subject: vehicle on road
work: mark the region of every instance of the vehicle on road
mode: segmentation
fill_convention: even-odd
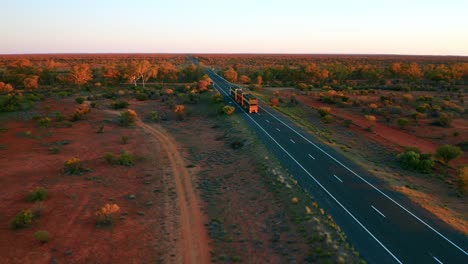
[[[240,105],[250,113],[258,113],[258,99],[242,88],[241,88],[234,86],[230,87],[230,96]]]

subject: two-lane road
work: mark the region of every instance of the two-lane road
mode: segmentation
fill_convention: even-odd
[[[228,96],[228,92],[231,84],[209,69],[205,69],[207,73],[214,82],[215,86],[225,98],[226,102],[237,107],[236,111],[241,114],[252,128],[300,184],[312,194],[320,205],[329,213],[345,232],[349,239],[367,261],[374,263],[468,263],[467,238],[456,232],[427,212],[404,197],[386,189],[382,183],[366,171],[359,167],[331,148],[321,143],[309,134],[282,115],[264,103],[260,104],[259,114],[248,114]]]

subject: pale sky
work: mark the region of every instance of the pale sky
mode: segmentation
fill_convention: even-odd
[[[468,0],[391,0],[385,1],[371,0],[198,0],[5,0],[0,0],[0,54],[31,53],[328,53],[383,54],[468,55]]]

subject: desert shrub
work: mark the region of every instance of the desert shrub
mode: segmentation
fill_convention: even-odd
[[[13,229],[19,229],[31,226],[33,219],[33,213],[29,210],[24,210],[19,213],[11,220],[10,224],[10,228]]]
[[[397,120],[398,126],[402,129],[404,129],[407,125],[409,122],[409,120],[405,118],[400,118]]]
[[[92,108],[95,108],[97,104],[95,103],[97,102],[91,102],[90,105]]]
[[[36,120],[36,124],[40,127],[44,128],[45,127],[50,127],[51,122],[52,120],[48,117],[41,117],[43,118],[39,118]]]
[[[159,118],[159,113],[156,111],[152,111],[150,114],[150,119],[154,122],[155,122],[159,121],[160,117]]]
[[[418,171],[424,173],[430,173],[434,165],[434,163],[432,160],[430,155],[421,154],[418,149],[411,148],[397,155],[397,158],[401,165],[404,169]]]
[[[321,118],[322,121],[326,123],[332,123],[333,121],[333,116],[329,114],[327,114]]]
[[[436,152],[436,157],[440,159],[446,164],[450,161],[456,158],[462,154],[464,152],[457,146],[449,145],[446,145],[439,147]]]
[[[118,100],[120,101],[113,102],[111,106],[112,106],[113,109],[120,109],[127,108],[129,104],[128,102],[122,100]]]
[[[104,125],[100,125],[98,130],[97,133],[103,133],[104,127]]]
[[[106,226],[111,225],[114,223],[116,215],[120,208],[117,204],[107,204],[102,207],[95,213],[96,219],[96,224],[99,226]]]
[[[49,232],[40,230],[41,231],[36,231],[34,234],[35,239],[40,242],[43,243],[47,243],[49,239]]]
[[[135,99],[137,99],[139,101],[143,101],[148,100],[148,95],[145,93],[139,93],[135,95]]]
[[[408,102],[413,101],[413,96],[410,94],[403,94],[402,97],[405,102]]]
[[[108,152],[104,154],[104,158],[107,163],[110,164],[114,164],[115,162],[115,158],[113,153]]]
[[[128,109],[127,110],[121,113],[120,115],[119,124],[122,126],[126,126],[126,127],[131,125],[134,124],[137,118],[137,114],[134,110]]]
[[[61,150],[57,147],[51,147],[48,149],[50,154],[58,154],[60,151]]]
[[[216,93],[212,95],[211,99],[213,103],[217,104],[223,102],[223,97],[220,93]]]
[[[331,112],[331,108],[329,107],[321,107],[317,109],[317,111],[321,117],[323,117],[330,114]]]
[[[75,110],[71,118],[71,121],[77,121],[83,119],[83,116],[88,113],[90,112],[90,108],[88,104],[80,104]]]
[[[132,153],[125,151],[123,151],[119,156],[117,161],[120,165],[129,166],[127,167],[135,165],[134,164],[134,155]]]
[[[280,103],[280,102],[279,98],[275,97],[273,98],[271,98],[270,101],[270,105],[274,107],[278,107]]]
[[[176,119],[179,120],[179,121],[184,119],[185,117],[185,106],[183,105],[176,105],[174,109],[174,111],[176,114]]]
[[[122,136],[121,139],[121,143],[123,144],[127,144],[128,142],[129,137],[127,136]]]
[[[224,106],[223,106],[222,110],[224,114],[228,115],[232,115],[234,113],[235,109],[233,106],[226,105]]]
[[[47,199],[48,194],[48,190],[45,188],[41,187],[37,187],[34,191],[29,192],[29,193],[26,198],[29,202],[43,201]]]
[[[458,169],[456,184],[457,191],[459,195],[466,195],[464,194],[468,193],[468,166],[463,166]]]
[[[376,118],[374,115],[366,115],[364,116],[366,120],[366,126],[367,124],[366,130],[371,131],[372,131],[374,125],[377,119]]]
[[[444,127],[449,127],[451,124],[453,120],[453,118],[450,114],[446,113],[440,113],[438,118],[435,123],[437,125]]]
[[[77,97],[76,99],[75,97],[75,101],[77,104],[81,104],[86,100],[82,97]]]
[[[64,163],[64,168],[63,170],[65,174],[70,175],[80,175],[88,170],[83,166],[83,165],[80,159],[75,157],[68,160]]]
[[[12,112],[24,110],[30,108],[32,104],[27,98],[21,95],[14,94],[10,95],[11,94],[7,95],[0,95],[0,112]]]
[[[297,88],[301,90],[305,90],[309,88],[309,86],[307,84],[303,83],[299,83],[297,86]]]

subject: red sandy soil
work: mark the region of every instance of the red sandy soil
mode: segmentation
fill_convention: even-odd
[[[0,134],[0,144],[5,146],[0,151],[0,166],[2,170],[0,181],[2,192],[0,196],[0,254],[2,263],[183,263],[207,263],[209,251],[206,232],[201,224],[204,220],[198,209],[198,201],[192,190],[187,171],[172,140],[161,130],[138,123],[141,127],[123,128],[112,122],[103,122],[103,119],[113,120],[115,116],[93,108],[85,120],[75,122],[71,128],[52,128],[38,129],[31,121],[2,123],[9,130]],[[49,189],[49,198],[42,203],[45,207],[42,216],[28,228],[14,231],[9,228],[9,221],[21,210],[34,207],[33,203],[25,202],[26,193],[39,186]],[[120,207],[120,214],[112,227],[96,227],[94,212],[107,203],[117,203]],[[142,157],[133,167],[113,166],[106,163],[103,158],[105,152],[119,153],[124,149]],[[79,157],[91,171],[81,176],[67,176],[62,173],[63,163],[71,157]],[[50,111],[61,111],[65,115],[74,108],[74,103],[48,100],[42,104],[50,107]],[[70,140],[71,144],[60,147],[60,153],[55,155],[48,153],[49,144],[60,140]],[[41,244],[33,238],[33,233],[38,230],[47,230],[50,234],[49,243]],[[40,136],[39,140],[18,134],[30,130],[33,136]],[[120,139],[124,135],[129,136],[129,144],[123,145]],[[95,133],[101,124],[105,125],[103,134]],[[128,199],[131,194],[135,195],[135,199]]]
[[[419,148],[424,153],[435,153],[437,149],[440,145],[433,141],[425,139],[434,135],[437,130],[430,126],[429,124],[422,122],[417,131],[418,135],[424,135],[425,138],[406,132],[398,128],[391,127],[381,123],[375,122],[372,126],[372,133],[362,131],[370,125],[364,117],[337,107],[332,107],[331,114],[340,118],[352,120],[352,123],[362,129],[355,129],[383,145],[388,148],[400,151],[405,147],[411,146]],[[297,99],[309,106],[310,106],[316,109],[320,107],[330,107],[330,105],[320,102],[309,96],[297,96]],[[468,125],[466,120],[455,120],[452,124],[452,130],[457,131],[466,131]],[[468,163],[468,155],[465,153],[462,157],[450,163],[455,166]],[[466,133],[462,133],[459,140],[466,140],[468,136]]]

